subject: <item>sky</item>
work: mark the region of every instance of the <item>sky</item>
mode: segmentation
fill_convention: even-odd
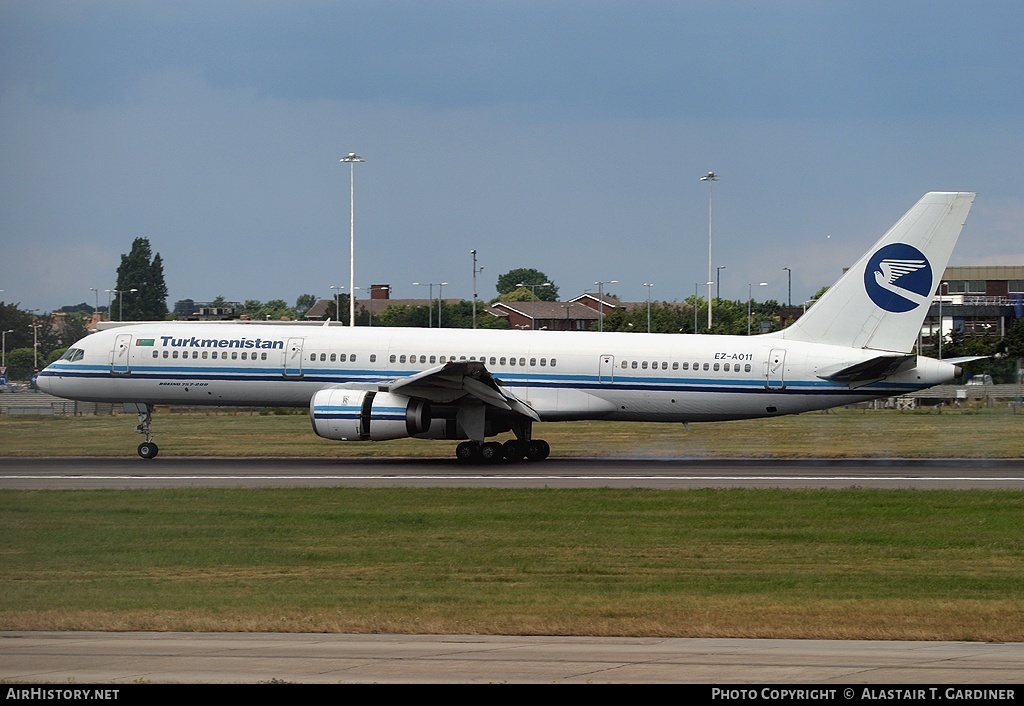
[[[662,1],[250,0],[0,0],[0,300],[43,311],[84,302],[105,306],[121,258],[141,236],[163,259],[170,299],[295,300],[303,293],[332,297],[331,285],[349,287],[350,177],[355,187],[355,277],[361,298],[372,284],[391,284],[393,297],[427,297],[426,283],[446,282],[444,297],[472,298],[473,249],[477,250],[479,298],[494,298],[496,277],[514,268],[539,268],[567,298],[598,288],[627,300],[682,301],[708,282],[709,186],[699,178],[713,170],[713,275],[724,299],[789,299],[789,267],[794,305],[831,283],[928,190],[979,192],[950,264],[1024,264],[1024,2],[889,0]],[[366,160],[351,169],[338,160],[352,151]]]

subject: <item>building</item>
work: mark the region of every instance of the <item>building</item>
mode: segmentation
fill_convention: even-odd
[[[939,284],[922,329],[923,343],[937,344],[939,334],[947,341],[952,334],[991,334],[1001,339],[1017,319],[1024,317],[1024,265],[1009,266],[955,266],[947,267]]]

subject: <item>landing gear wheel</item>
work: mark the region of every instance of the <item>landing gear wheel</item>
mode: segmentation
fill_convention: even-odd
[[[504,458],[504,453],[502,444],[498,442],[488,442],[480,445],[480,458],[486,463],[492,464],[500,462]]]
[[[526,444],[517,440],[507,440],[503,446],[503,451],[505,459],[514,462],[522,461],[526,455]]]
[[[481,452],[480,445],[473,441],[466,441],[457,445],[455,453],[457,459],[461,462],[469,463],[476,462],[481,458]]]
[[[142,442],[138,448],[138,453],[141,458],[146,459],[151,459],[156,457],[158,453],[158,446],[152,442]]]
[[[531,461],[542,461],[546,459],[550,452],[550,446],[546,441],[535,439],[528,442],[526,446],[526,458]]]

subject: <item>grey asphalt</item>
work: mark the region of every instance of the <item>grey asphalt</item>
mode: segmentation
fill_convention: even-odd
[[[792,640],[390,635],[41,632],[0,632],[0,679],[7,683],[115,684],[120,683],[640,683],[858,685],[875,684],[972,684],[1003,685],[1024,683],[1024,644]],[[841,685],[835,698],[844,697]],[[861,686],[852,695],[862,697]]]
[[[509,487],[637,487],[660,488],[723,487],[822,488],[870,487],[889,488],[1024,489],[1024,459],[800,459],[796,460],[601,458],[550,459],[544,462],[488,465],[461,465],[450,459],[398,459],[214,458],[162,457],[148,461],[134,457],[110,458],[0,458],[0,488],[88,488],[386,486]]]

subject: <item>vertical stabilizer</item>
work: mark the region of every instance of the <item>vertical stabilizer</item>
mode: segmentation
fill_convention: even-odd
[[[915,344],[938,283],[945,269],[975,196],[972,192],[931,192],[924,196],[799,319],[787,329],[770,335],[778,338],[888,351],[909,352]]]

